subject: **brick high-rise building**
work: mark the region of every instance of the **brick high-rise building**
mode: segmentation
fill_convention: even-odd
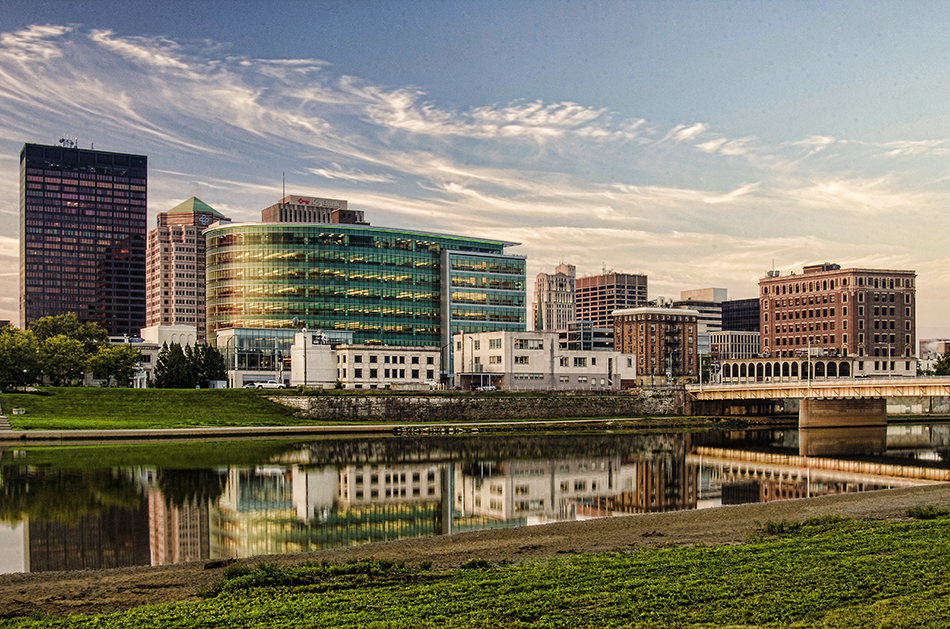
[[[778,271],[770,271],[766,277],[759,280],[761,344],[762,352],[775,356],[795,356],[809,352],[845,356],[892,358],[914,356],[916,344],[915,312],[916,306],[915,290],[916,272],[907,270],[841,269],[839,265],[826,263],[804,267],[802,274],[783,276]]]
[[[202,231],[211,224],[226,217],[194,196],[166,212],[158,214],[158,225],[148,233],[147,278],[147,327],[184,325],[196,327],[198,341],[206,340],[206,303],[205,278],[206,252],[205,241]]]
[[[554,274],[539,273],[536,277],[535,284],[534,301],[532,305],[534,331],[551,331],[567,329],[569,323],[575,321],[575,292],[576,272],[574,266],[561,263],[557,266]]]
[[[146,300],[147,156],[82,149],[69,140],[58,146],[25,144],[20,154],[20,323],[24,328],[40,317],[74,313],[80,321],[94,321],[113,335],[138,334],[146,320]]]
[[[575,292],[576,320],[591,321],[595,327],[609,328],[614,326],[612,313],[616,310],[633,308],[647,305],[647,276],[610,272],[601,275],[577,278]]]
[[[696,378],[698,373],[698,324],[699,312],[687,309],[644,307],[614,311],[614,345],[616,350],[622,353],[632,353],[637,355],[637,383],[641,385],[654,385],[665,384],[672,378]]]

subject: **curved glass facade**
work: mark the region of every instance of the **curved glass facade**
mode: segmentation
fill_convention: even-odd
[[[292,328],[295,316],[301,328],[352,331],[354,343],[429,346],[441,346],[443,316],[471,321],[484,330],[513,325],[525,329],[525,258],[502,253],[511,243],[348,224],[221,224],[206,231],[208,333],[211,338],[218,329],[233,327]]]

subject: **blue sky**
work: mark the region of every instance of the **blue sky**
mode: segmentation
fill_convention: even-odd
[[[562,261],[575,264],[582,276],[606,269],[648,274],[650,296],[678,296],[681,289],[727,287],[731,298],[754,297],[758,279],[774,266],[786,273],[826,260],[848,266],[917,270],[919,337],[950,336],[950,257],[946,245],[950,222],[950,18],[943,3],[905,2],[320,2],[54,2],[5,0],[0,22],[0,317],[17,321],[17,157],[23,142],[54,143],[66,134],[88,147],[149,155],[149,220],[193,194],[235,220],[259,220],[261,209],[279,199],[283,172],[289,193],[346,199],[373,224],[510,240],[523,243],[511,251],[528,256],[530,278]]]

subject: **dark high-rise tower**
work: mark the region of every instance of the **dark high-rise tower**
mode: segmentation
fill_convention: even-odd
[[[146,299],[145,295],[147,167],[147,156],[81,149],[66,140],[61,146],[25,144],[20,155],[20,320],[23,327],[44,316],[74,313],[82,321],[94,321],[112,334],[137,334],[145,325]]]

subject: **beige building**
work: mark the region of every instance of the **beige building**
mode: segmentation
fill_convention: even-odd
[[[916,272],[903,270],[842,269],[836,264],[827,263],[805,267],[802,273],[783,276],[776,270],[759,280],[760,308],[761,352],[770,356],[788,357],[812,354],[865,357],[882,363],[880,371],[897,370],[896,359],[914,357],[916,348],[915,314],[916,310]]]
[[[223,215],[195,197],[193,197],[158,216],[158,225],[149,232],[146,265],[146,327],[187,325],[196,327],[199,341],[206,340],[205,243],[202,231],[212,223],[224,219]]]
[[[559,347],[559,335],[555,332],[518,332],[495,331],[472,334],[457,334],[453,337],[454,349],[454,374],[456,384],[463,389],[491,386],[507,390],[617,390],[631,386],[636,376],[635,356],[614,351],[594,350],[570,350]]]
[[[684,377],[688,382],[698,377],[698,322],[699,314],[696,310],[665,308],[644,307],[614,311],[614,347],[625,353],[637,355],[637,384],[642,385],[664,385]]]
[[[575,321],[575,293],[576,271],[574,266],[562,263],[557,266],[554,274],[538,273],[535,281],[533,311],[533,323],[535,331],[545,331],[564,330],[568,328],[568,324]]]

